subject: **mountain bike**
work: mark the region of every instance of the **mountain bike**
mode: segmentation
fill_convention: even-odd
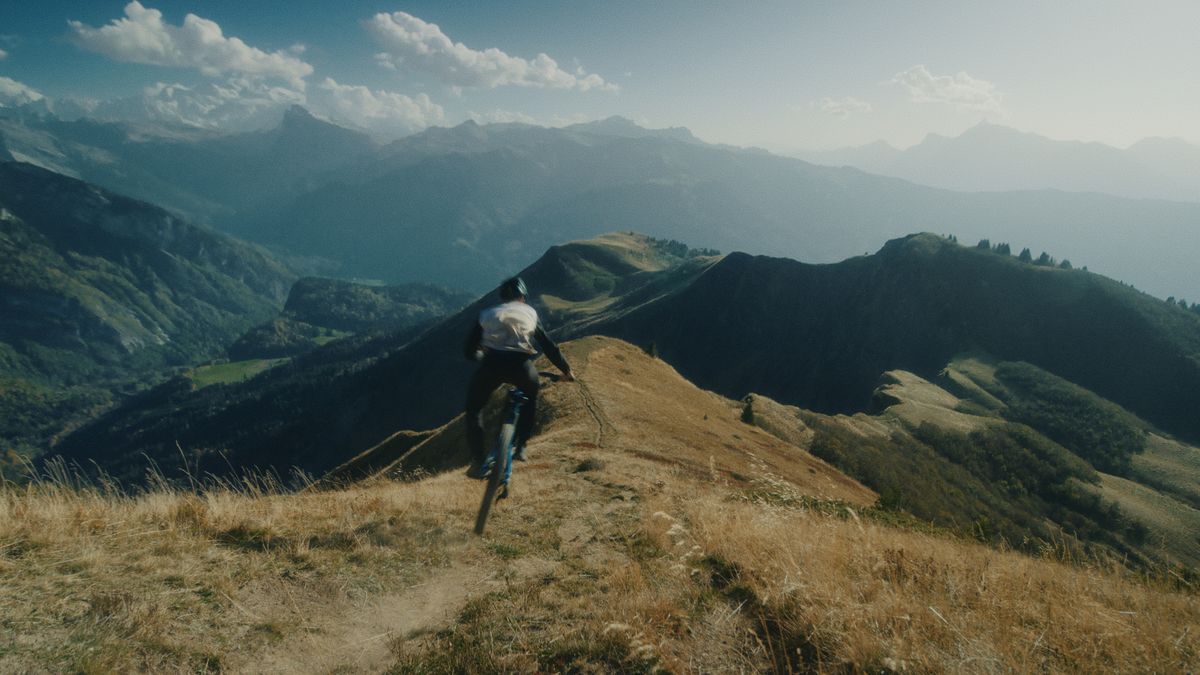
[[[487,475],[487,484],[474,529],[476,535],[482,535],[492,506],[494,502],[507,497],[509,480],[511,476],[515,432],[521,408],[529,399],[520,389],[512,388],[508,391],[508,404],[496,443],[485,464]]]

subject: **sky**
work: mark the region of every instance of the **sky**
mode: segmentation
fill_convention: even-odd
[[[650,127],[686,126],[705,141],[782,151],[823,150],[883,140],[903,149],[931,133],[953,136],[984,120],[1062,140],[1098,141],[1123,148],[1145,137],[1177,137],[1200,144],[1200,3],[1189,0],[1144,3],[1064,0],[1053,2],[730,2],[700,1],[510,2],[472,3],[380,1],[109,0],[0,0],[0,106],[44,106],[61,115],[170,121],[234,130],[268,126],[295,102],[330,120],[392,137],[467,120],[559,125],[620,115]]]

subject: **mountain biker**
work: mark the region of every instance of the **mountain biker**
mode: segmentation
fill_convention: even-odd
[[[484,406],[496,388],[505,383],[518,387],[528,398],[520,411],[515,435],[513,459],[525,462],[525,445],[532,430],[539,387],[538,373],[533,364],[539,350],[534,347],[535,342],[557,368],[562,372],[564,381],[575,381],[570,366],[553,340],[548,337],[539,322],[537,312],[526,300],[528,291],[524,281],[518,276],[505,281],[498,289],[502,303],[482,311],[464,346],[464,355],[470,360],[482,360],[469,383],[465,412],[466,434],[473,461],[467,475],[480,478],[486,475],[482,412]]]

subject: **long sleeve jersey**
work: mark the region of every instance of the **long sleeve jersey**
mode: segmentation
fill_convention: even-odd
[[[523,302],[510,301],[482,311],[464,346],[464,356],[473,361],[481,348],[493,352],[517,352],[532,356],[540,351],[545,354],[554,365],[564,372],[569,372],[570,368],[555,342],[546,334],[540,323],[535,308]]]

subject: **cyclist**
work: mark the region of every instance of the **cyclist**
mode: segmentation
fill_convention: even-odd
[[[556,344],[546,334],[539,322],[537,312],[526,300],[528,291],[524,281],[518,276],[505,281],[498,289],[502,303],[482,311],[464,346],[464,354],[470,360],[482,360],[469,383],[465,412],[466,434],[473,461],[467,475],[477,478],[485,477],[487,469],[482,418],[482,409],[496,388],[505,383],[518,387],[529,399],[520,410],[514,443],[515,447],[513,459],[525,462],[525,445],[532,430],[539,387],[538,373],[533,364],[538,352],[535,342],[557,368],[562,372],[564,381],[574,381],[573,372]]]

